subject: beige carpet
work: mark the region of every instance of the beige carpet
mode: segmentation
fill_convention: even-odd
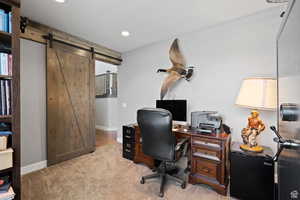
[[[162,199],[157,196],[159,189],[159,184],[158,180],[149,181],[142,185],[139,182],[141,176],[153,173],[148,168],[142,165],[137,165],[130,161],[122,158],[121,153],[121,145],[117,144],[111,144],[98,148],[94,153],[61,163],[43,170],[26,175],[22,177],[22,200],[149,200]],[[165,195],[163,199],[174,200],[216,200],[231,199],[228,197],[223,197],[219,195],[212,190],[200,185],[192,185],[188,184],[187,188],[183,190],[172,182],[169,182],[165,188]]]

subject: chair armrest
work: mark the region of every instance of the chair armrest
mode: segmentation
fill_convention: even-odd
[[[183,138],[185,139],[182,139],[176,144],[175,151],[177,151],[181,149],[187,144],[189,139],[187,138]]]

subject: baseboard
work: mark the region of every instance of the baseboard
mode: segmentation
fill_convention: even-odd
[[[100,130],[109,131],[117,131],[118,129],[114,127],[108,127],[100,125],[96,125],[96,129]]]
[[[23,175],[36,171],[43,169],[47,167],[47,160],[46,160],[39,162],[35,163],[22,167],[21,168],[21,175]]]

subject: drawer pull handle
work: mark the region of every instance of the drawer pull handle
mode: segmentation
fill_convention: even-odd
[[[125,151],[130,153],[131,151],[127,149],[125,149]]]
[[[193,144],[200,145],[208,146],[216,148],[220,148],[220,145],[218,144],[206,142],[200,141],[198,141],[197,140],[193,142]]]
[[[220,161],[220,159],[218,157],[210,155],[207,155],[203,153],[195,152],[194,154],[193,152],[193,156],[207,159],[216,161]]]
[[[201,170],[207,173],[209,173],[211,171],[207,168],[203,167]]]
[[[130,136],[127,135],[124,137],[128,138],[132,138]]]

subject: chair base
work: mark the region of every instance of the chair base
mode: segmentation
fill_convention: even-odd
[[[146,180],[156,178],[160,178],[161,182],[160,184],[160,188],[159,197],[163,197],[164,195],[164,188],[166,181],[167,180],[171,180],[179,184],[180,184],[181,188],[184,189],[186,188],[186,181],[179,178],[171,175],[169,173],[168,174],[169,170],[167,171],[166,164],[164,161],[159,168],[158,167],[157,173],[151,174],[152,175],[143,176],[140,181],[141,184],[144,184]],[[175,170],[173,169],[175,168],[171,169],[171,172]]]

